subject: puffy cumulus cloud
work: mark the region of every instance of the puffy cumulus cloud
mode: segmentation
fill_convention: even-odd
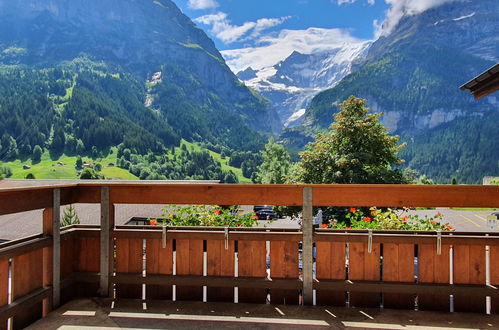
[[[219,6],[218,2],[214,0],[189,0],[188,2],[188,6],[190,9],[197,10],[201,10],[215,8]]]
[[[290,16],[278,18],[261,18],[254,22],[246,22],[241,25],[233,25],[227,14],[219,11],[218,13],[206,15],[194,19],[195,22],[210,26],[211,26],[210,33],[225,43],[231,43],[237,41],[243,41],[257,38],[265,30],[281,24],[291,17]]]
[[[452,2],[458,0],[383,0],[391,6],[387,12],[385,20],[381,23],[375,21],[374,24],[376,37],[380,36],[387,35],[394,29],[402,17],[419,14],[429,9],[440,6],[445,3]]]
[[[348,31],[340,29],[311,28],[304,30],[281,30],[278,34],[261,36],[258,40],[257,46],[238,49],[226,50],[221,52],[230,68],[236,73],[249,67],[255,69],[259,69],[274,65],[287,57],[294,51],[306,54],[334,49],[346,44],[361,43],[366,41],[352,37]]]

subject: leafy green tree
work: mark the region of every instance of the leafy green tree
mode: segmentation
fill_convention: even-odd
[[[303,183],[319,184],[324,183],[357,184],[371,184],[386,183],[395,184],[408,182],[402,171],[396,167],[403,162],[398,156],[398,152],[406,146],[398,144],[398,136],[390,136],[386,128],[380,123],[380,113],[369,113],[370,109],[366,107],[366,100],[352,96],[340,105],[340,112],[334,115],[334,121],[327,132],[317,134],[314,142],[309,143],[306,150],[300,154],[301,160],[299,164],[299,181]]]
[[[263,184],[280,184],[285,183],[291,164],[291,158],[289,154],[283,146],[278,144],[272,139],[265,145],[265,149],[261,151],[263,162],[258,168],[258,180]]]
[[[94,168],[96,172],[100,172],[102,169],[102,165],[100,163],[96,163],[98,164],[95,164]]]
[[[238,183],[238,179],[236,174],[232,171],[230,169],[227,173],[226,171],[223,181],[225,183]]]
[[[80,179],[99,179],[99,178],[94,170],[90,168],[84,168],[80,176]]]
[[[9,167],[5,166],[0,166],[0,177],[5,178],[7,178],[13,175],[12,171]]]
[[[36,145],[33,150],[33,153],[32,157],[33,163],[37,163],[41,161],[41,157],[43,153],[43,152],[42,148],[38,145]]]
[[[25,179],[36,179],[33,173],[28,173],[25,177]]]

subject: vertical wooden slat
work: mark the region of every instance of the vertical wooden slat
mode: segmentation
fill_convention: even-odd
[[[454,266],[453,275],[454,284],[478,284],[485,285],[485,250],[484,246],[473,246],[455,245],[453,249],[453,262]],[[472,312],[485,313],[485,297],[475,297],[455,295],[454,298],[454,310],[457,312]]]
[[[143,239],[116,239],[116,273],[123,273],[142,274],[143,270]],[[123,298],[142,299],[142,285],[138,284],[116,284],[116,298]]]
[[[418,283],[449,283],[450,269],[450,258],[449,260],[450,249],[450,245],[442,245],[441,251],[441,255],[437,255],[436,244],[424,244],[419,245],[418,262]],[[426,295],[418,295],[418,310],[426,310],[449,311],[449,295]]]
[[[372,244],[372,250],[369,254],[367,243],[349,243],[349,269],[348,267],[349,280],[354,281],[359,280],[380,281],[380,243]],[[350,307],[379,307],[381,295],[377,293],[351,292],[350,295]]]
[[[77,237],[75,241],[75,252],[76,258],[75,271],[80,272],[98,273],[100,269],[100,239],[96,237]],[[76,295],[84,297],[93,297],[98,295],[99,285],[96,283],[76,283]]]
[[[53,247],[51,246],[43,249],[43,285],[48,286],[52,285],[53,277]],[[44,236],[53,236],[53,208],[48,208],[43,210],[42,229]],[[53,303],[51,298],[47,298],[43,300],[43,317],[47,316],[52,310],[52,305]]]
[[[34,291],[43,287],[43,276],[36,276],[36,274],[42,275],[43,269],[43,251],[41,249],[18,256],[13,259],[12,280],[12,293],[14,301],[19,298]],[[13,319],[13,329],[21,329],[32,323],[42,317],[42,303],[40,302],[16,314]]]
[[[346,268],[345,264],[346,256],[346,243],[326,242],[316,242],[316,269],[317,273],[316,276],[318,280],[346,280]],[[317,293],[317,304],[322,305],[345,306],[345,292],[341,291],[331,291],[319,290]]]
[[[56,308],[60,306],[61,286],[60,288],[61,274],[61,247],[60,224],[60,200],[61,198],[60,189],[53,189],[53,204],[52,208],[53,222],[52,226],[53,246],[53,265],[52,263],[53,269],[52,273],[53,277],[52,283],[53,287],[53,307]]]
[[[163,248],[161,239],[150,239],[146,241],[146,275],[154,274],[173,275],[173,240],[167,240],[165,248]],[[146,299],[153,299],[172,300],[172,285],[146,285]]]
[[[499,246],[490,246],[490,284],[494,286],[499,286]],[[491,300],[491,314],[499,314],[499,297],[493,297]]]
[[[414,244],[391,244],[385,243],[383,247],[383,281],[388,282],[406,282],[413,283],[415,282],[414,273]],[[383,301],[385,309],[386,308],[408,309],[413,310],[415,306],[415,295],[408,293],[401,294],[395,293],[385,293]]]
[[[283,278],[292,279],[298,279],[299,275],[298,254],[298,242],[293,242],[271,241],[270,250],[270,277],[273,279]],[[273,304],[299,304],[299,292],[296,290],[287,290],[271,289],[270,302]]]
[[[101,228],[100,233],[100,283],[99,292],[101,296],[105,297],[109,296],[110,290],[109,282],[110,266],[111,262],[110,249],[110,204],[109,187],[103,186],[101,189],[101,202],[100,209],[101,215],[100,224]]]
[[[176,275],[203,275],[203,240],[176,240]],[[176,300],[195,301],[202,301],[203,297],[203,286],[197,287],[176,286]]]
[[[313,223],[313,196],[312,187],[303,187],[302,228],[303,235],[302,246],[302,255],[303,289],[302,293],[303,295],[303,304],[308,305],[313,305],[313,230],[314,232]]]
[[[4,260],[0,261],[0,307],[1,307],[8,304],[8,285],[9,261],[7,260]],[[0,319],[0,330],[8,329],[7,328],[7,321],[1,321]]]
[[[238,241],[238,277],[249,277],[266,278],[267,274],[266,271],[266,241]],[[255,289],[239,288],[238,293],[238,301],[242,303],[266,303],[266,289]]]
[[[234,241],[230,240],[228,242],[228,250],[225,249],[225,241],[217,240],[207,240],[207,276],[221,276],[234,277],[234,259],[235,261]],[[234,302],[234,288],[227,288],[207,287],[207,302]]]
[[[66,236],[61,239],[60,246],[61,250],[60,253],[60,261],[59,270],[60,278],[63,279],[70,277],[74,273],[77,263],[74,236],[68,237]],[[60,295],[59,303],[63,304],[73,299],[74,297],[77,285],[72,285],[61,290]]]

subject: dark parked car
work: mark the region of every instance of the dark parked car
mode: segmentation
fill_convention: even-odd
[[[498,221],[499,219],[499,212],[493,212],[491,215],[496,217]]]
[[[267,220],[267,219],[271,220],[279,218],[276,215],[273,210],[273,206],[269,205],[255,205],[253,209],[254,213],[257,215],[259,220]]]

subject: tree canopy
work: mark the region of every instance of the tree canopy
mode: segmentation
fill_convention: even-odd
[[[349,184],[406,183],[407,181],[401,169],[397,168],[402,162],[397,153],[406,146],[398,144],[398,136],[390,136],[386,128],[380,123],[380,113],[370,113],[370,109],[366,107],[366,100],[352,96],[340,104],[340,111],[334,115],[334,121],[327,132],[317,134],[314,142],[309,143],[306,150],[300,154],[301,160],[298,166],[298,181],[303,183],[320,184],[332,183]]]
[[[291,164],[291,159],[289,154],[283,146],[278,144],[272,139],[265,145],[265,149],[261,151],[261,153],[263,160],[262,164],[258,168],[257,176],[259,181],[264,184],[280,184],[285,183]]]

